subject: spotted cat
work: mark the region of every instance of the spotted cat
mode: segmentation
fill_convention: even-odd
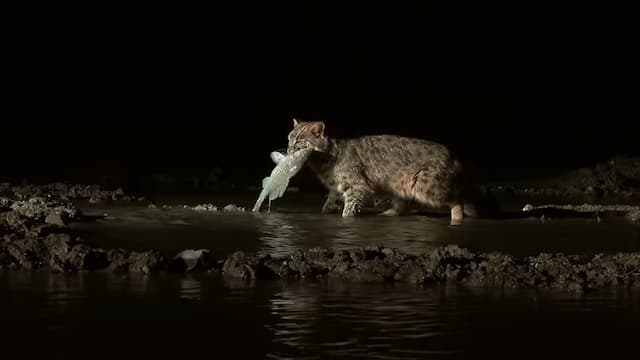
[[[314,150],[307,163],[320,180],[330,191],[322,209],[323,213],[338,213],[342,207],[342,217],[354,216],[362,209],[363,205],[375,199],[388,198],[392,199],[392,207],[382,214],[388,215],[399,215],[407,213],[410,204],[415,203],[432,207],[447,207],[451,210],[451,222],[460,222],[464,215],[462,169],[461,164],[447,147],[441,144],[419,139],[390,135],[367,136],[351,139],[338,139],[328,138],[325,134],[325,124],[321,122],[306,122],[293,119],[293,128],[289,134],[287,152],[291,153],[304,148],[310,148]]]

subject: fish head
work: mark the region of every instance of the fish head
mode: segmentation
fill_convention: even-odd
[[[272,151],[270,155],[273,162],[276,164],[280,163],[286,156],[280,152],[276,151]]]

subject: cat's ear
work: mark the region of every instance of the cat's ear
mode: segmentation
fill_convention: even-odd
[[[293,118],[293,124],[294,128],[298,126],[300,122],[295,118]]]
[[[316,122],[311,125],[310,125],[308,129],[310,133],[317,137],[322,137],[324,136],[325,124],[322,122]]]

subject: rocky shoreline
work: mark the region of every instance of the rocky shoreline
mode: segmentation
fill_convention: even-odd
[[[336,250],[317,248],[296,251],[285,257],[261,256],[237,252],[225,258],[216,258],[211,251],[204,249],[195,250],[187,249],[174,256],[168,256],[155,250],[136,252],[124,249],[101,249],[74,235],[68,225],[72,222],[83,220],[82,213],[71,204],[63,202],[44,190],[33,187],[27,192],[13,192],[13,198],[0,196],[0,270],[41,270],[59,272],[92,271],[106,271],[147,273],[165,271],[173,272],[204,271],[224,277],[249,280],[262,279],[336,279],[361,282],[402,282],[425,286],[440,283],[452,283],[465,286],[523,288],[548,288],[579,292],[616,286],[640,288],[640,253],[601,254],[592,257],[558,254],[544,254],[521,258],[499,253],[478,253],[451,245],[436,248],[417,255],[408,254],[398,249],[373,246],[351,250]],[[102,197],[117,196],[124,198],[124,194],[95,189]],[[95,196],[95,192],[74,192],[83,197]],[[27,198],[25,193],[42,195]],[[526,211],[549,210],[542,207]],[[585,206],[584,211],[594,210]]]
[[[574,199],[591,202],[611,200],[618,201],[640,201],[640,157],[615,157],[609,160],[599,163],[592,167],[578,169],[564,174],[548,178],[517,182],[499,183],[488,184],[483,186],[484,191],[503,197],[549,198]]]

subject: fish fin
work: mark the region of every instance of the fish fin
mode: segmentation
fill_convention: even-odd
[[[269,194],[269,198],[270,200],[274,200],[283,196],[286,191],[287,187],[288,187],[289,181],[287,180],[281,184],[276,188],[272,189],[271,193]]]
[[[276,151],[270,153],[271,157],[271,158],[274,163],[277,164],[283,160],[286,156],[286,155]]]

